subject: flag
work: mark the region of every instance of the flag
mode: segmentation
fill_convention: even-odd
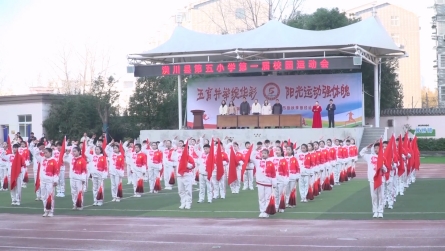
[[[244,157],[244,163],[241,170],[241,181],[244,181],[244,174],[246,170],[246,168],[250,160],[250,157],[252,153],[253,147],[253,146],[252,144],[248,151]]]
[[[5,190],[7,190],[9,186],[8,182],[8,178],[9,177],[5,176],[3,182],[3,187],[1,187]]]
[[[393,151],[395,143],[395,137],[396,136],[392,135],[385,150],[384,151],[384,155],[385,165],[388,169],[385,175],[386,180],[388,180],[389,179],[390,171],[392,167],[393,157]]]
[[[13,153],[12,149],[11,140],[10,142],[10,138],[8,135],[7,142],[7,149],[6,154],[11,154]]]
[[[77,194],[76,207],[78,208],[82,208],[83,203],[82,202],[82,191],[79,191],[78,196]]]
[[[417,136],[414,136],[414,138],[412,142],[412,151],[414,154],[414,168],[415,170],[419,170],[420,166],[420,154],[417,143]]]
[[[100,201],[104,199],[103,191],[102,184],[99,188],[96,198],[96,200]]]
[[[284,210],[286,208],[285,197],[284,192],[283,192],[280,197],[279,209],[282,210]]]
[[[184,147],[184,149],[181,156],[179,163],[178,170],[178,174],[182,176],[184,175],[184,174],[187,170],[188,161],[189,157],[188,142],[189,141],[187,141]]]
[[[23,181],[24,183],[28,183],[29,179],[28,173],[26,170],[24,176]]]
[[[35,192],[37,192],[40,188],[40,170],[41,166],[39,161],[38,163],[37,174],[35,185]]]
[[[174,185],[175,183],[175,178],[174,171],[172,171],[170,176],[169,183],[170,185]]]
[[[296,195],[296,188],[294,187],[291,192],[290,195],[288,203],[290,207],[295,207],[297,202]]]
[[[154,190],[155,191],[161,191],[161,188],[160,177],[157,177],[155,181]]]
[[[230,159],[229,163],[228,180],[228,184],[230,185],[235,181],[237,180],[237,170],[236,170],[238,165],[236,155],[232,145],[232,147],[230,149]]]
[[[269,203],[266,209],[266,213],[270,215],[274,215],[276,213],[275,200],[274,192],[272,191],[270,198]]]
[[[210,151],[208,156],[206,160],[206,165],[207,177],[210,182],[211,178],[214,167],[215,162],[214,157],[214,142],[213,137],[211,143],[210,147]]]
[[[107,138],[106,135],[103,139],[102,146],[103,152],[103,156],[107,157],[105,150],[107,145],[108,145],[107,140]]]
[[[403,159],[402,156],[404,152],[403,150],[403,146],[402,135],[399,135],[398,153],[398,156],[400,164],[398,168],[398,175],[399,177],[402,176],[405,171],[405,164]]]
[[[376,172],[374,176],[374,189],[375,189],[379,188],[382,184],[382,170],[384,163],[384,157],[383,150],[382,139],[380,139],[380,145],[378,154],[377,163]]]
[[[143,184],[143,180],[142,178],[138,180],[136,190],[135,192],[138,193],[143,193],[144,191]]]
[[[219,182],[224,174],[224,170],[221,146],[221,143],[218,138],[218,144],[216,154],[216,160],[215,158],[216,166],[216,178]]]
[[[17,178],[19,178],[21,172],[21,168],[26,165],[25,164],[22,158],[18,152],[17,150],[17,153],[16,153],[13,161],[11,167],[11,175],[10,190],[13,190],[17,185]]]
[[[123,198],[123,193],[122,182],[120,182],[118,186],[118,188],[117,197],[122,198]]]
[[[65,155],[66,147],[66,136],[65,136],[62,143],[62,147],[59,155],[58,164],[58,170],[60,170],[60,168],[63,164],[64,166],[63,156]],[[63,174],[58,174],[61,175],[65,175]]]
[[[45,209],[47,210],[51,210],[52,208],[52,194],[49,194],[48,198],[47,199]]]

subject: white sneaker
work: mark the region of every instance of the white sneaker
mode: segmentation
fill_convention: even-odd
[[[102,202],[98,202],[97,206],[102,206],[104,204]]]
[[[393,206],[391,205],[387,207],[389,208],[387,209],[393,209]]]
[[[180,205],[179,209],[184,209],[185,207],[185,205]]]
[[[185,207],[186,210],[190,210],[191,208],[192,207],[188,205],[186,206]]]
[[[163,189],[168,190],[172,190],[172,187],[166,187]]]
[[[75,206],[73,206],[72,210],[76,210],[78,208]]]
[[[264,215],[264,213],[260,213],[259,216],[259,218],[265,218]]]
[[[155,194],[159,193],[157,192],[159,191],[154,191]]]
[[[114,198],[113,197],[112,202],[115,202],[116,200],[116,198]]]
[[[284,211],[285,210],[281,209],[277,211],[280,213],[284,213]]]
[[[120,198],[118,198],[114,201],[119,202],[120,202]]]
[[[20,206],[20,202],[16,202],[15,204],[16,206]]]
[[[43,212],[45,213],[41,216],[43,217],[47,217],[49,213],[47,212]]]
[[[97,206],[98,204],[99,203],[95,202],[94,201],[93,206]]]
[[[269,218],[269,214],[265,213],[264,214],[264,218]]]
[[[378,217],[378,213],[374,213],[373,216],[373,218],[377,218]]]
[[[83,209],[83,207],[78,208],[76,209],[82,211]]]
[[[64,193],[60,193],[60,197],[63,197],[61,198],[65,197],[65,194]]]
[[[204,203],[202,202],[204,201],[200,200],[196,203]]]
[[[36,197],[35,201],[39,201],[41,199],[37,198]]]
[[[249,187],[249,190],[253,190],[255,189],[251,187],[250,189]]]
[[[55,215],[51,212],[46,216],[51,217],[53,217]]]
[[[378,213],[378,218],[383,218],[383,213]]]
[[[242,191],[243,190],[247,190],[248,188],[247,187],[243,187]]]

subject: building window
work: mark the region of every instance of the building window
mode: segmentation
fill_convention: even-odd
[[[236,18],[239,19],[244,19],[245,17],[245,10],[242,8],[237,8],[235,14]]]
[[[438,21],[436,25],[437,29],[437,35],[442,36],[440,35],[445,35],[445,22],[443,21]]]
[[[445,54],[439,54],[438,57],[438,68],[441,69],[445,69]]]
[[[399,26],[399,17],[397,16],[391,16],[391,25],[394,26]]]
[[[440,102],[445,102],[445,86],[440,86]]]
[[[19,131],[21,136],[24,137],[29,137],[29,135],[32,130],[32,115],[19,115],[18,117],[19,127]]]

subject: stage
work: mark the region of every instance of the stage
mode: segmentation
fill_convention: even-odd
[[[172,140],[176,136],[180,139],[184,140],[191,137],[196,139],[204,135],[209,139],[213,136],[223,139],[226,137],[232,137],[237,143],[242,143],[246,141],[254,142],[263,141],[267,139],[272,141],[279,140],[290,140],[299,144],[320,140],[322,136],[324,140],[337,138],[338,139],[344,139],[348,137],[352,138],[356,140],[356,145],[360,147],[360,144],[364,128],[362,127],[357,127],[353,128],[322,128],[318,129],[306,128],[295,128],[273,129],[223,129],[185,130],[140,130],[140,140],[160,141],[168,139]]]

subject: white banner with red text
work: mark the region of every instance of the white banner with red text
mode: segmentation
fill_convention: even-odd
[[[328,127],[328,115],[326,109],[331,98],[336,106],[335,115],[335,127],[353,127],[361,125],[363,108],[362,103],[362,73],[352,73],[348,74],[293,75],[277,76],[233,77],[222,77],[194,79],[187,83],[187,127],[193,127],[193,115],[190,110],[204,110],[204,128],[209,129],[216,128],[217,118],[222,100],[226,100],[227,105],[233,100],[239,115],[239,107],[244,97],[251,106],[256,98],[262,106],[266,99],[273,106],[278,98],[283,108],[283,114],[302,114],[304,127],[311,127],[313,118],[312,107],[317,100],[322,108],[322,117],[323,127]]]

